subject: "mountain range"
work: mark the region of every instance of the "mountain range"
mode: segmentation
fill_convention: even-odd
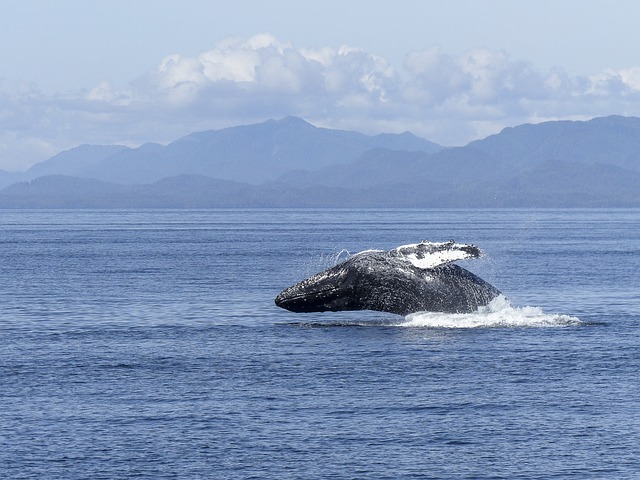
[[[461,147],[445,147],[408,133],[369,136],[356,132],[319,128],[297,117],[190,134],[166,145],[150,143],[134,148],[118,145],[82,145],[59,154],[20,173],[0,172],[0,208],[137,208],[317,207],[640,207],[640,118],[612,116],[584,121],[554,121],[507,128],[499,133]]]

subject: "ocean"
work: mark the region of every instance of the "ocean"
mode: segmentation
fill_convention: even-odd
[[[0,221],[0,479],[310,479],[640,479],[640,210],[274,210],[2,210]],[[458,262],[505,293],[480,312],[465,315],[417,314],[405,317],[370,311],[298,314],[277,308],[272,301],[280,290],[365,248],[388,249],[422,240],[474,243],[484,249],[484,258]]]

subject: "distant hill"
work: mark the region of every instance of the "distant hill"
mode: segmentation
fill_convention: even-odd
[[[23,178],[27,180],[0,191],[0,208],[145,207],[203,208],[218,207],[640,207],[640,119],[614,116],[582,122],[564,121],[514,127],[462,147],[444,148],[410,134],[369,136],[358,133],[318,128],[294,117],[252,125],[192,134],[167,145],[147,144],[135,149],[119,146],[82,146],[61,154],[29,170]],[[30,180],[37,172],[47,172],[55,175]]]
[[[101,162],[121,152],[129,149],[128,147],[120,145],[90,145],[84,144],[67,151],[61,152],[48,160],[37,164],[31,167],[25,174],[25,178],[32,179],[44,176],[53,175],[90,176],[91,169]]]
[[[358,205],[362,203],[358,195],[345,189],[334,189],[318,188],[306,189],[298,188],[283,190],[270,186],[257,186],[196,175],[182,175],[166,178],[152,184],[134,185],[117,184],[91,179],[55,175],[38,178],[30,182],[20,182],[0,191],[0,208],[214,208],[241,207],[289,207],[293,205],[304,207],[340,207],[345,203]]]
[[[384,149],[370,150],[356,159],[341,166],[333,166],[312,171],[293,171],[278,179],[285,183],[297,183],[342,186],[353,181],[366,185],[412,180],[416,183],[436,180],[452,185],[507,180],[550,162],[573,163],[578,170],[580,165],[609,165],[640,173],[640,118],[613,117],[597,118],[586,122],[568,121],[549,122],[507,128],[498,134],[472,142],[465,147],[447,148],[433,154],[399,152]]]
[[[480,151],[494,159],[494,167],[512,172],[525,170],[548,161],[575,162],[581,164],[608,164],[631,170],[640,171],[640,118],[615,116],[594,118],[588,121],[558,121],[530,124],[506,128],[499,133],[470,143],[467,147]]]
[[[22,180],[24,174],[20,173],[9,172],[0,170],[0,189],[1,189],[11,184]]]
[[[544,123],[504,129],[501,133],[471,143],[464,147],[448,148],[432,154],[379,149],[367,151],[358,158],[343,165],[336,165],[311,171],[292,171],[276,180],[285,185],[370,188],[382,188],[386,191],[391,186],[413,192],[416,198],[410,199],[405,195],[399,202],[407,206],[421,203],[420,196],[434,206],[532,206],[640,206],[640,119],[613,116],[584,122],[565,121]],[[391,198],[399,199],[396,191]]]
[[[28,180],[45,175],[66,175],[91,178],[113,183],[130,184],[151,183],[166,177],[185,174],[210,176],[215,178],[257,184],[271,180],[293,169],[313,169],[332,164],[350,161],[369,149],[380,147],[413,151],[435,152],[443,149],[439,145],[408,133],[370,136],[355,132],[318,128],[297,117],[287,117],[280,120],[270,120],[262,123],[194,133],[181,138],[165,146],[149,143],[133,149],[120,146],[94,146],[84,145],[60,154],[31,168],[24,178]]]

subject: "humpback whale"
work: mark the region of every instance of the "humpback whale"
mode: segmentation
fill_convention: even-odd
[[[474,245],[456,243],[452,240],[447,242],[431,242],[424,240],[417,244],[404,245],[388,251],[376,250],[366,250],[353,255],[343,262],[308,278],[282,291],[275,299],[276,305],[293,312],[312,312],[358,310],[371,310],[404,315],[421,311],[452,313],[470,313],[487,304],[501,292],[476,275],[453,263],[458,260],[481,257],[482,251]]]

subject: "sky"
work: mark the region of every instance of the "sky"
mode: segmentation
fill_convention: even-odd
[[[369,134],[409,131],[446,146],[461,145],[518,124],[557,120],[581,120],[614,114],[640,117],[640,34],[637,27],[640,5],[636,0],[386,0],[233,0],[0,0],[0,170],[20,171],[59,152],[85,143],[138,145],[151,141],[165,144],[191,132],[259,122],[295,114],[320,127],[354,130]]]

